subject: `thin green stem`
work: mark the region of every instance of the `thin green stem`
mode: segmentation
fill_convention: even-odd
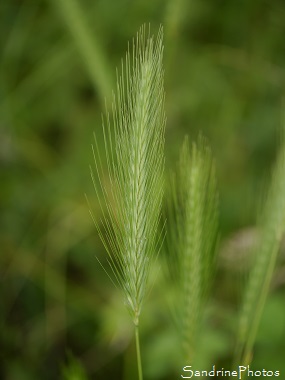
[[[135,330],[136,348],[137,356],[138,372],[138,376],[139,380],[143,380],[142,366],[141,359],[140,347],[139,334],[139,325],[137,325],[135,326]]]
[[[105,105],[105,97],[111,95],[112,82],[108,65],[108,61],[105,57],[104,52],[95,33],[92,33],[87,22],[84,10],[81,6],[81,2],[77,0],[60,0],[62,1],[50,0],[58,10],[68,29],[71,34],[84,61],[94,86],[98,91],[102,104]]]

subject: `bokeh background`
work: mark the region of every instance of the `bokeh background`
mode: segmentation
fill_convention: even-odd
[[[0,378],[7,380],[58,379],[136,379],[136,365],[131,323],[123,305],[121,293],[114,287],[95,257],[105,264],[106,256],[89,213],[85,193],[97,218],[101,217],[90,177],[89,166],[93,161],[91,147],[94,132],[100,135],[101,115],[115,85],[115,71],[126,51],[127,45],[143,23],[150,23],[154,34],[162,23],[164,28],[166,110],[167,118],[166,141],[166,176],[173,167],[185,134],[194,140],[200,131],[209,139],[216,160],[220,197],[220,227],[221,242],[219,266],[208,312],[210,316],[197,345],[202,353],[202,362],[206,367],[215,364],[229,369],[231,365],[244,266],[248,249],[257,238],[258,232],[254,226],[259,200],[277,152],[279,131],[284,122],[285,48],[285,6],[283,0],[236,1],[222,0],[1,0],[0,9],[0,315]],[[180,379],[181,369],[174,364],[179,362],[174,331],[164,297],[170,289],[163,279],[163,271],[158,271],[144,310],[141,331],[142,354],[146,379]],[[252,368],[285,371],[285,272],[283,247],[255,346]]]

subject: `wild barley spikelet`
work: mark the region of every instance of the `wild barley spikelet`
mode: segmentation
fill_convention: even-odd
[[[122,62],[121,75],[117,77],[117,90],[113,97],[112,112],[104,118],[103,125],[106,157],[110,189],[103,185],[102,181],[103,175],[97,142],[93,149],[95,161],[95,170],[91,172],[94,185],[100,204],[102,215],[101,224],[93,217],[101,238],[108,253],[110,266],[116,280],[122,288],[124,292],[126,304],[135,324],[138,325],[152,257],[159,250],[158,232],[163,191],[164,147],[164,133],[165,125],[162,57],[163,53],[162,34],[162,28],[160,28],[156,41],[143,26],[138,33],[132,47],[132,52],[128,51],[125,62]]]
[[[170,267],[176,287],[175,309],[180,311],[176,315],[186,360],[193,360],[197,329],[199,325],[203,308],[215,267],[215,259],[218,223],[218,200],[215,173],[215,169],[210,150],[203,139],[199,139],[198,144],[193,144],[190,152],[188,139],[186,138],[182,147],[178,169],[176,174],[173,178],[172,189],[172,201],[169,207],[169,232],[168,241],[170,260]]]

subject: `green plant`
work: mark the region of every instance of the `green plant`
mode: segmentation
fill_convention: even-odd
[[[285,152],[285,140],[283,139],[273,172],[268,192],[264,200],[263,205],[257,225],[260,231],[260,240],[254,251],[254,263],[249,275],[248,283],[245,289],[244,296],[239,319],[238,340],[235,359],[238,364],[247,365],[252,361],[252,351],[262,313],[269,290],[281,241],[285,231]]]
[[[102,216],[100,221],[91,213],[92,217],[108,255],[111,274],[104,268],[108,275],[124,292],[125,302],[135,327],[135,334],[139,380],[143,378],[139,338],[140,317],[153,257],[159,252],[164,230],[160,226],[163,189],[164,149],[164,137],[165,121],[162,57],[163,49],[161,28],[156,39],[142,26],[133,44],[132,51],[128,50],[125,61],[122,65],[121,74],[117,76],[117,91],[113,96],[112,111],[110,115],[106,109],[106,116],[103,120],[103,135],[108,177],[104,177],[104,169],[96,136],[93,151],[95,163],[95,170],[91,169],[91,174]],[[209,148],[204,139],[200,137],[197,144],[193,143],[190,149],[187,137],[181,151],[177,174],[173,177],[169,213],[169,226],[168,235],[170,266],[175,293],[175,309],[179,310],[176,315],[180,330],[179,334],[184,351],[184,360],[194,360],[198,332],[205,305],[215,271],[218,229],[218,197],[214,162]],[[236,355],[237,363],[248,364],[260,318],[267,294],[285,224],[284,220],[285,210],[284,196],[285,192],[284,172],[285,164],[285,150],[283,145],[276,167],[267,200],[264,207],[262,221],[263,236],[256,259],[249,277],[248,285],[245,291],[238,334],[238,346]]]
[[[96,182],[99,177],[104,204],[100,203],[101,211],[103,216],[102,226],[93,218],[105,247],[109,255],[110,267],[116,281],[123,290],[125,297],[125,302],[135,326],[135,331],[139,378],[142,379],[142,371],[139,340],[139,322],[143,301],[146,291],[149,272],[153,256],[159,252],[160,241],[158,232],[160,219],[163,190],[164,144],[164,131],[165,125],[162,57],[163,49],[161,28],[156,41],[143,26],[138,33],[133,45],[132,52],[128,51],[117,85],[117,93],[114,95],[111,118],[108,113],[103,124],[106,158],[108,169],[108,185],[103,184],[103,173],[99,151],[97,142],[93,149],[95,161],[95,172],[91,171],[95,190],[100,200],[100,190]]]
[[[135,380],[134,344],[129,345],[133,327],[120,296],[120,289],[115,289],[95,258],[96,254],[105,267],[106,259],[91,219],[86,213],[86,203],[82,198],[83,190],[90,194],[94,216],[100,225],[100,212],[87,170],[90,162],[90,130],[96,129],[99,147],[103,151],[100,135],[102,102],[111,97],[111,89],[115,87],[113,74],[128,40],[145,20],[150,21],[154,33],[158,23],[163,23],[167,127],[165,144],[166,170],[176,161],[184,135],[189,133],[191,145],[199,130],[208,137],[216,160],[220,194],[220,215],[221,253],[218,263],[218,272],[195,348],[205,367],[214,362],[228,368],[233,358],[232,344],[238,333],[235,329],[245,277],[252,261],[251,245],[260,238],[260,223],[256,228],[254,214],[261,178],[266,177],[275,153],[275,132],[284,116],[284,39],[285,14],[283,1],[220,1],[218,8],[215,1],[158,0],[150,1],[109,0],[37,1],[2,0],[1,4],[0,41],[0,91],[1,253],[0,258],[1,338],[0,379],[57,379],[67,350],[71,350],[84,367],[89,379]],[[154,275],[150,274],[149,282],[154,285],[144,301],[140,324],[144,377],[150,380],[171,380],[179,369],[181,354],[165,300],[174,293],[173,283],[156,269],[164,264],[162,251],[155,263]],[[285,374],[284,350],[285,290],[284,284],[285,248],[283,240],[255,342],[251,350],[252,368],[275,367]],[[109,187],[106,171],[102,181]],[[166,227],[167,237],[172,230]]]
[[[169,204],[169,218],[168,237],[170,270],[175,287],[175,301],[174,308],[176,312],[177,322],[184,350],[184,362],[190,359],[192,363],[195,352],[197,332],[202,315],[203,308],[208,294],[215,267],[216,246],[218,227],[218,198],[214,163],[212,159],[211,152],[204,139],[200,137],[197,145],[193,142],[191,151],[186,137],[181,151],[179,164],[176,173],[172,179],[172,192]]]

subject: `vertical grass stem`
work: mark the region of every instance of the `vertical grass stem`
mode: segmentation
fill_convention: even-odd
[[[137,358],[138,372],[138,376],[139,380],[143,380],[142,366],[141,357],[140,347],[139,332],[139,325],[136,325],[135,328],[135,332],[136,348]]]

